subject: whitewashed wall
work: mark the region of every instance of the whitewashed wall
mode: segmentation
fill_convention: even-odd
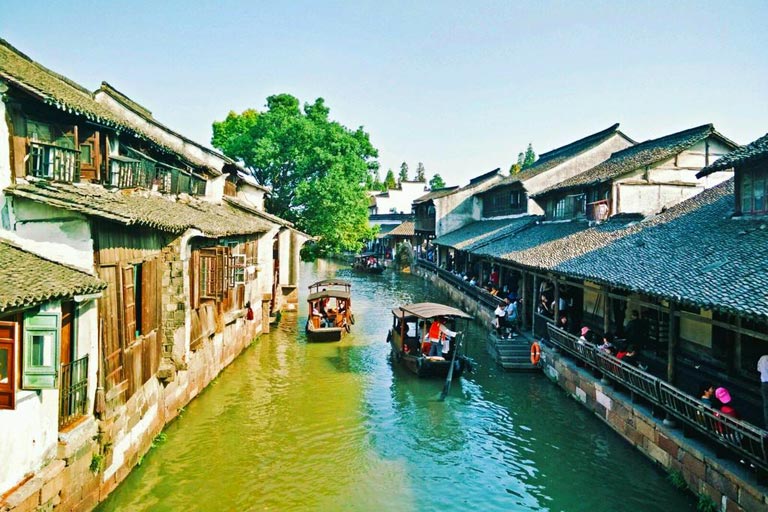
[[[490,188],[501,181],[504,177],[499,174],[490,178],[476,186],[465,189],[460,189],[453,193],[433,200],[435,206],[436,216],[436,224],[435,229],[437,238],[438,237],[467,225],[480,217],[480,207],[474,203],[473,196],[482,192]]]
[[[427,192],[427,187],[425,183],[421,182],[401,182],[402,190],[394,189],[388,191],[388,197],[375,196],[376,204],[376,214],[383,214],[391,213],[392,208],[395,213],[411,213],[413,201]]]
[[[0,494],[19,483],[27,474],[38,470],[56,454],[58,441],[58,423],[59,389],[48,389],[44,390],[16,390],[16,406],[14,410],[0,410],[0,454],[2,458],[0,465]],[[61,313],[60,302],[51,302],[43,305],[40,310]],[[21,372],[21,364],[19,360],[17,367]],[[18,347],[22,344],[23,340],[18,340]],[[22,350],[17,350],[18,359]]]

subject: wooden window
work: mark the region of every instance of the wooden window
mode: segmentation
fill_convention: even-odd
[[[56,388],[60,355],[59,350],[59,315],[55,313],[40,313],[33,315],[24,315],[24,337],[23,360],[22,387],[26,389],[47,389]]]
[[[17,323],[4,321],[0,323],[0,409],[15,409],[15,346],[17,335]]]
[[[142,335],[147,335],[159,327],[160,321],[161,287],[160,258],[156,258],[143,262],[140,266],[140,306],[137,306],[137,312],[140,308],[140,320],[137,320]]]
[[[130,346],[139,333],[136,330],[137,323],[136,312],[136,290],[135,269],[133,264],[122,268],[121,276],[122,288],[122,328],[122,339],[124,347]]]
[[[213,247],[199,250],[199,269],[200,297],[210,299],[219,299],[224,297],[228,288],[229,276],[229,257],[230,251],[228,247]]]
[[[747,214],[762,214],[768,212],[768,202],[766,198],[768,186],[768,171],[757,167],[743,169],[740,174],[740,184],[741,212]]]

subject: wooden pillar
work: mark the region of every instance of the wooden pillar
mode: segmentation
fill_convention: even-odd
[[[667,382],[674,385],[676,377],[676,355],[679,337],[678,334],[678,318],[676,315],[676,308],[674,303],[670,303],[669,308],[668,348],[667,377]]]
[[[527,307],[532,307],[532,305],[528,299],[527,286],[527,273],[521,270],[521,276],[518,282],[518,286],[522,303],[522,311],[518,312],[522,319],[523,326],[528,323],[525,313]]]
[[[611,321],[610,323],[611,305],[612,300],[609,295],[609,290],[606,286],[604,289],[603,314],[603,333],[608,333],[610,330]]]
[[[535,335],[535,316],[536,306],[538,302],[538,295],[537,286],[538,276],[534,272],[533,279],[533,295],[534,299],[531,303],[531,330]]]
[[[559,300],[560,296],[559,287],[559,281],[556,276],[553,277],[554,293],[554,299],[553,318],[555,325],[559,325],[558,321],[559,319]]]

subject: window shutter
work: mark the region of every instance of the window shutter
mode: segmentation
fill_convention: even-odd
[[[200,266],[200,252],[196,250],[192,252],[190,279],[190,307],[194,310],[199,308],[200,291],[201,287],[200,285],[202,277]]]
[[[23,362],[22,387],[26,389],[49,389],[57,387],[58,370],[60,358],[59,340],[60,324],[59,315],[55,313],[39,313],[35,315],[24,316],[24,339]]]
[[[124,347],[128,346],[132,343],[136,336],[136,322],[135,299],[134,272],[133,266],[127,266],[122,268],[122,292],[123,326],[123,339]]]
[[[141,333],[145,335],[150,333],[158,327],[157,309],[158,291],[159,289],[157,277],[158,259],[154,258],[142,263],[141,276],[141,290],[142,296],[141,305],[142,309],[141,320]]]
[[[15,361],[15,347],[17,335],[17,324],[13,322],[0,322],[0,409],[15,409],[15,370],[16,366]]]

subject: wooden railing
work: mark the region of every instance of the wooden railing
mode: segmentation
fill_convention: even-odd
[[[497,305],[504,302],[500,297],[492,295],[481,287],[471,285],[460,277],[450,272],[423,258],[417,260],[418,265],[438,274],[443,279],[462,291],[468,296],[476,300],[486,306],[495,309]]]
[[[38,141],[30,141],[29,157],[27,161],[27,170],[30,175],[41,178],[45,178],[65,182],[78,182],[80,179],[80,151],[73,149],[59,146]]]
[[[86,414],[87,400],[88,366],[88,354],[82,358],[67,364],[61,365],[60,391],[59,408],[59,427],[63,427],[68,425],[78,418]]]
[[[601,222],[609,218],[610,212],[610,206],[607,200],[599,200],[599,201],[588,203],[586,209],[587,209],[586,214],[588,220]]]
[[[728,448],[745,460],[764,470],[768,470],[768,432],[749,423],[723,414],[668,383],[642,370],[598,349],[593,344],[586,342],[579,342],[577,337],[550,324],[548,327],[550,343],[579,359],[608,378],[615,381],[641,396],[657,407],[691,427],[709,439]]]

